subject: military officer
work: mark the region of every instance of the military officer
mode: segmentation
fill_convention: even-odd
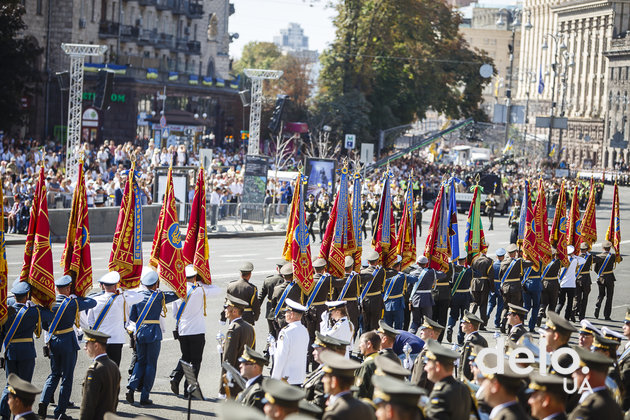
[[[326,400],[328,396],[324,393],[324,389],[322,379],[325,373],[323,369],[323,365],[319,356],[324,351],[332,351],[344,356],[346,355],[349,342],[339,340],[316,331],[316,339],[312,346],[313,350],[312,354],[315,361],[319,366],[313,371],[307,375],[302,386],[306,393],[306,399],[317,406],[323,409],[326,407]]]
[[[532,374],[530,377],[530,382],[528,387],[531,392],[528,399],[528,404],[531,410],[531,415],[536,419],[542,420],[543,419],[566,420],[566,408],[568,396],[564,390],[564,378],[557,375],[550,375]]]
[[[423,255],[418,258],[417,263],[419,268],[411,273],[409,279],[411,284],[413,284],[409,297],[409,302],[411,314],[411,324],[409,330],[411,333],[415,334],[419,326],[423,323],[423,319],[429,318],[433,318],[433,307],[435,303],[432,292],[435,282],[445,278],[446,274],[440,271],[437,271],[429,267],[429,262],[427,257]],[[446,314],[444,314],[444,320],[446,320]],[[446,283],[448,289],[448,282],[443,282]],[[449,293],[448,298],[451,298]],[[436,315],[441,316],[441,313]]]
[[[503,371],[485,375],[485,379],[482,385],[483,391],[483,401],[493,408],[490,414],[490,418],[504,420],[519,420],[528,418],[527,414],[521,405],[518,400],[518,395],[523,387],[526,374],[518,373],[511,368],[509,364],[505,364]],[[486,355],[484,359],[485,365],[491,368],[495,368],[498,363],[496,354]]]
[[[287,325],[280,331],[276,345],[276,350],[274,356],[274,364],[271,376],[273,379],[285,380],[290,384],[299,386],[303,383],[306,376],[306,361],[309,342],[309,338],[308,331],[301,322],[303,316],[306,311],[306,307],[290,299],[286,299],[286,305],[285,316]]]
[[[280,273],[284,279],[284,281],[275,287],[272,295],[271,304],[272,310],[268,316],[274,320],[274,324],[276,331],[275,337],[277,337],[279,332],[286,324],[285,318],[282,312],[286,303],[286,299],[290,299],[296,302],[302,302],[303,294],[300,287],[293,280],[293,266],[291,262],[284,265],[280,270]]]
[[[541,324],[547,310],[555,310],[558,300],[560,285],[558,279],[561,267],[561,263],[557,256],[557,252],[555,248],[552,248],[552,261],[542,268],[541,277],[543,288],[541,294],[541,302],[537,322],[539,326]]]
[[[580,320],[584,319],[586,315],[586,309],[591,288],[591,278],[590,274],[593,264],[593,257],[590,253],[589,247],[587,243],[583,242],[580,245],[580,256],[587,261],[583,264],[578,265],[576,276],[576,291],[573,314]]]
[[[97,303],[95,307],[87,310],[87,321],[85,327],[100,331],[110,336],[107,342],[107,356],[119,367],[121,358],[122,348],[126,341],[127,337],[126,323],[129,316],[130,307],[142,300],[141,294],[131,290],[121,290],[117,287],[120,280],[120,274],[116,271],[111,271],[100,278],[99,281],[102,293],[93,297]]]
[[[511,231],[510,236],[510,243],[514,244],[517,242],[518,238],[519,225],[521,208],[521,203],[518,198],[514,200],[514,205],[511,211],[508,221],[508,225]]]
[[[451,350],[443,346],[434,340],[427,341],[426,363],[424,368],[427,373],[427,378],[435,384],[429,396],[429,404],[425,411],[427,417],[433,419],[443,419],[464,420],[469,419],[472,412],[472,399],[469,388],[464,384],[453,377],[454,361],[460,357],[459,353]]]
[[[623,385],[623,389],[625,390],[622,406],[624,411],[630,410],[630,341],[628,341],[623,348],[620,356],[618,359],[618,364],[621,376],[621,381]],[[628,308],[625,317],[623,328],[623,334],[626,339],[630,340],[630,308]]]
[[[354,334],[354,327],[348,319],[347,310],[347,301],[328,301],[325,303],[328,308],[328,312],[323,315],[320,330],[324,334],[328,335],[349,343],[351,342]]]
[[[322,258],[317,258],[313,263],[313,267],[315,271],[313,278],[313,289],[310,295],[306,299],[305,305],[308,311],[304,314],[305,323],[310,337],[310,345],[314,342],[315,336],[315,332],[320,329],[321,315],[328,310],[325,303],[331,299],[332,293],[332,276],[326,272],[327,261]]]
[[[439,279],[436,271],[436,279],[431,292],[435,303],[433,310],[433,314],[432,319],[441,325],[447,325],[448,317],[448,313],[450,306],[452,295],[452,284],[455,278],[454,273],[456,265],[456,262],[451,261],[448,265],[448,269],[445,274],[444,278]],[[443,338],[444,333],[443,331],[437,341],[441,342]]]
[[[517,305],[509,304],[508,307],[508,324],[510,327],[507,338],[506,343],[506,351],[510,340],[511,341],[516,344],[522,336],[527,333],[527,330],[523,324],[524,320],[526,319],[527,313],[526,309]]]
[[[100,331],[88,329],[84,329],[85,341],[85,349],[89,358],[93,359],[93,363],[88,368],[83,384],[83,395],[80,414],[80,419],[89,420],[102,420],[106,412],[116,412],[120,387],[121,376],[117,364],[112,361],[108,356],[106,352],[107,346],[107,342],[110,336]]]
[[[561,348],[569,347],[569,342],[572,333],[578,331],[569,321],[552,311],[547,311],[547,320],[544,329],[544,334],[546,342],[546,350],[548,354]],[[568,367],[571,363],[571,357],[561,357],[560,356],[559,364],[563,367]],[[552,366],[549,366],[549,370],[553,373]]]
[[[261,306],[266,297],[267,301],[266,307],[264,312],[267,320],[269,332],[275,338],[277,338],[277,332],[274,325],[274,320],[268,316],[273,310],[272,301],[274,289],[277,285],[284,283],[284,279],[280,273],[281,268],[288,262],[281,258],[276,264],[276,268],[277,272],[266,277],[263,283],[258,299]]]
[[[246,345],[255,348],[255,332],[253,326],[244,320],[242,316],[246,307],[248,306],[248,302],[228,294],[226,298],[225,313],[226,318],[229,322],[229,325],[222,348],[222,362],[228,362],[231,366],[236,367],[238,363],[238,359],[242,354]],[[225,398],[227,392],[234,393],[235,387],[227,387],[225,381],[225,371],[222,369],[219,398]]]
[[[420,412],[418,407],[420,398],[425,392],[421,389],[407,383],[400,379],[384,376],[374,376],[372,379],[374,387],[374,394],[373,401],[376,406],[376,416],[378,420],[411,419],[421,418],[424,416],[418,416]]]
[[[359,312],[358,299],[360,288],[360,275],[354,271],[355,260],[350,256],[345,256],[345,276],[341,279],[333,279],[335,291],[334,301],[338,301],[342,300],[347,302],[346,306],[349,320],[353,325],[355,334],[359,327]]]
[[[501,264],[499,276],[501,280],[501,291],[503,296],[504,304],[503,314],[501,322],[501,331],[505,332],[505,325],[507,321],[507,304],[511,303],[522,306],[522,288],[521,281],[524,269],[532,266],[532,262],[523,260],[517,256],[518,249],[515,244],[510,244],[507,248],[508,258],[504,259]]]
[[[9,373],[7,380],[7,387],[9,390],[9,397],[8,401],[11,413],[15,416],[14,419],[35,420],[39,420],[39,418],[32,410],[32,406],[35,400],[36,395],[42,391],[30,383],[31,382],[23,379],[14,373]]]
[[[379,320],[379,328],[377,329],[377,333],[380,338],[380,349],[378,353],[383,356],[388,358],[400,364],[400,360],[397,354],[393,351],[393,346],[398,335],[398,331],[394,328],[387,324],[384,320]]]
[[[326,407],[323,416],[322,420],[341,420],[356,419],[375,420],[374,410],[368,405],[353,396],[350,390],[353,384],[355,372],[360,366],[358,362],[344,357],[339,354],[326,350],[321,353],[320,358],[323,364],[323,369],[325,373],[322,379],[325,394],[329,395]]]
[[[589,370],[578,368],[572,375],[575,386],[581,394],[578,406],[568,415],[568,419],[596,419],[619,420],[623,419],[623,414],[620,407],[614,400],[612,395],[606,385],[606,379],[608,370],[613,363],[613,360],[598,352],[590,352],[578,347],[574,349],[580,357],[581,363]],[[588,386],[582,386],[585,381],[588,381]]]
[[[386,277],[384,287],[384,293],[383,297],[384,305],[384,318],[386,322],[396,328],[401,329],[404,327],[405,315],[405,294],[407,287],[407,275],[401,271],[402,256],[398,255],[391,269],[386,270]]]
[[[390,376],[402,380],[406,380],[411,375],[411,371],[405,368],[401,365],[400,360],[395,361],[388,357],[380,354],[374,358],[376,368],[373,376]]]
[[[594,340],[594,335],[601,335],[601,333],[589,320],[584,319],[580,321],[580,325],[578,341],[579,346],[590,351],[592,345]]]
[[[488,320],[488,300],[490,291],[494,288],[494,277],[493,260],[486,255],[485,251],[474,258],[471,265],[473,273],[473,279],[471,283],[471,291],[472,299],[471,312],[476,313],[478,309],[483,323],[479,329],[484,330]]]
[[[263,411],[264,405],[263,401],[264,397],[264,392],[262,388],[263,374],[262,376],[263,368],[268,365],[268,359],[261,354],[257,352],[247,345],[245,345],[242,355],[238,360],[240,369],[240,373],[243,378],[247,380],[245,389],[236,396],[236,401],[244,405],[251,406]]]
[[[530,314],[528,323],[529,331],[533,333],[538,323],[539,314],[541,303],[541,294],[543,288],[541,278],[541,272],[534,270],[534,267],[530,267],[525,269],[523,276],[522,287],[523,285],[523,306]],[[524,318],[522,322],[526,322]]]
[[[462,318],[465,310],[469,308],[471,298],[470,289],[472,278],[472,270],[464,265],[466,260],[466,255],[460,255],[458,259],[458,265],[454,267],[454,271],[451,297],[450,311],[446,333],[447,341],[452,342],[452,335],[456,322]],[[463,343],[464,333],[460,330],[457,336],[457,343],[461,345]]]
[[[485,202],[486,211],[489,221],[489,230],[493,230],[493,223],[496,210],[497,206],[497,201],[495,197],[494,196],[491,192]]]
[[[327,193],[322,193],[319,198],[317,205],[317,210],[319,214],[319,230],[320,242],[322,242],[328,223],[330,216],[330,202]]]
[[[5,350],[5,368],[7,376],[14,374],[28,382],[32,380],[35,364],[36,353],[34,344],[33,335],[39,338],[42,327],[42,321],[48,323],[52,322],[52,313],[45,308],[33,305],[29,299],[30,285],[26,282],[20,282],[18,277],[10,290],[14,295],[14,302],[8,302],[8,316],[0,331],[0,340]],[[5,386],[0,407],[0,415],[7,420],[10,416],[10,408],[8,404],[9,389]]]
[[[362,307],[363,319],[363,330],[368,331],[376,329],[384,308],[383,303],[383,292],[384,288],[385,272],[383,268],[377,264],[380,256],[376,251],[371,249],[366,252],[366,256],[369,266],[361,271],[361,285],[362,289],[360,306]]]
[[[498,248],[495,253],[497,260],[493,263],[494,279],[494,283],[489,295],[489,302],[486,319],[489,319],[493,309],[496,307],[496,310],[494,322],[494,327],[498,329],[500,326],[501,315],[503,308],[503,300],[501,294],[501,287],[500,268],[501,264],[505,257],[507,251],[503,248]]]
[[[280,380],[269,378],[263,378],[262,387],[265,393],[264,404],[264,412],[268,419],[275,420],[283,420],[290,414],[299,412],[299,401],[305,398],[304,390]]]
[[[376,368],[374,358],[377,356],[380,349],[380,337],[375,331],[369,331],[362,334],[359,341],[359,347],[363,360],[355,375],[355,382],[354,384],[356,388],[355,395],[358,398],[371,398],[373,389],[372,387],[371,378]]]
[[[50,322],[46,322],[42,325],[47,330],[46,341],[50,354],[51,373],[46,380],[40,401],[38,412],[39,417],[45,418],[48,404],[52,399],[60,379],[61,383],[58,403],[54,411],[54,417],[63,419],[67,418],[65,412],[68,405],[72,389],[72,385],[78,350],[80,349],[74,329],[78,322],[78,313],[94,307],[97,303],[93,299],[77,297],[71,293],[72,277],[68,275],[64,275],[55,281],[57,292],[56,300],[53,304],[52,309],[54,316]]]
[[[187,292],[185,299],[179,299],[172,303],[172,312],[176,322],[174,334],[179,343],[182,354],[180,360],[192,364],[196,377],[198,377],[202,360],[203,351],[206,342],[205,335],[206,298],[208,294],[214,294],[214,288],[199,281],[197,272],[192,265],[188,265],[185,269]],[[170,375],[170,388],[174,394],[179,395],[179,385],[184,373],[180,361]],[[185,380],[184,387],[184,396],[188,395],[188,384]]]
[[[424,346],[423,348],[414,361],[410,382],[430,392],[434,384],[427,377],[427,372],[424,370],[426,354],[428,350],[426,344],[430,340],[436,340],[444,332],[444,326],[441,325],[429,318],[425,318],[420,330],[420,337],[424,342]]]
[[[315,222],[317,218],[316,214],[317,212],[317,207],[315,202],[315,198],[313,194],[309,194],[307,201],[304,202],[305,215],[308,232],[312,237],[312,242],[315,243],[315,236],[313,228]]]
[[[601,307],[605,297],[604,315],[605,320],[610,320],[614,290],[614,283],[616,279],[613,271],[615,267],[615,254],[611,252],[612,243],[609,241],[604,241],[602,244],[603,251],[601,254],[593,256],[594,270],[597,274],[597,280],[599,291],[595,311],[595,318],[599,317]]]
[[[134,404],[134,393],[142,382],[140,405],[152,405],[149,397],[156,375],[157,361],[159,356],[162,338],[162,332],[159,318],[166,315],[166,305],[178,299],[178,295],[171,291],[159,291],[159,278],[157,272],[151,269],[142,274],[141,281],[146,290],[141,290],[142,300],[131,307],[129,320],[135,323],[135,333],[137,360],[127,386],[126,399],[130,404]]]
[[[460,360],[458,367],[458,377],[461,381],[465,378],[469,380],[473,380],[473,373],[471,372],[470,365],[468,361],[474,346],[488,347],[487,341],[479,332],[479,328],[483,323],[483,321],[473,313],[465,311],[461,324],[461,328],[465,335]]]
[[[247,322],[253,325],[258,320],[260,313],[260,302],[258,299],[258,292],[257,287],[250,282],[252,270],[255,268],[251,262],[244,262],[239,269],[241,278],[237,280],[230,282],[227,288],[227,293],[233,296],[243,300],[249,304],[245,309],[242,317]]]

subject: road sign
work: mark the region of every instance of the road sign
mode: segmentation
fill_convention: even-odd
[[[164,127],[162,130],[162,138],[168,138],[170,134],[169,132],[169,128],[168,127]]]
[[[365,164],[370,164],[373,162],[374,154],[374,144],[368,143],[363,143],[361,146],[361,152],[360,161]]]
[[[510,123],[515,124],[525,124],[525,107],[521,105],[510,105]],[[507,106],[502,104],[495,104],[492,122],[496,124],[502,124],[506,123],[507,111]]]
[[[164,115],[162,115],[160,119],[160,128],[165,129],[167,125],[166,119]]]
[[[356,139],[356,135],[354,134],[346,134],[345,137],[345,148],[348,149],[354,149],[355,147]]]
[[[553,117],[553,123],[551,128],[556,129],[568,129],[568,119],[565,117]],[[536,119],[536,128],[549,128],[550,126],[551,117],[547,117],[537,116]]]

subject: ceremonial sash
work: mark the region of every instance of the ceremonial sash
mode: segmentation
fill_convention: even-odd
[[[619,362],[623,361],[621,360],[630,353],[630,346],[628,346],[621,355],[618,360]]]
[[[148,313],[152,305],[155,301],[156,300],[159,293],[158,291],[153,291],[152,294],[147,302],[143,308],[136,322],[137,327],[136,330],[137,331],[139,327],[143,324]]]
[[[553,261],[548,264],[544,269],[541,278],[541,280],[544,280],[548,272],[555,261],[554,259]]]
[[[23,317],[28,309],[25,305],[18,311],[7,333],[3,342],[3,345],[6,351],[8,345],[15,334]]]
[[[176,329],[178,329],[179,323],[184,310],[190,297],[194,291],[198,286],[194,284],[188,292],[185,299],[179,308],[179,309],[176,316]]]
[[[330,274],[323,274],[315,285],[312,292],[307,301],[306,308],[309,309],[324,282],[326,278],[330,277]]]
[[[416,283],[415,283],[411,293],[410,297],[414,296],[421,282],[425,275],[428,271],[428,269],[424,269],[421,275],[418,279]]]
[[[370,289],[375,277],[379,274],[382,269],[382,267],[378,267],[374,272],[371,279],[368,282],[361,293],[360,298],[360,302],[362,302]]]
[[[99,329],[104,319],[111,307],[118,294],[113,294],[108,300],[103,308],[99,314],[93,326],[92,325],[92,329],[97,330]]]
[[[357,274],[355,271],[351,272],[338,297],[337,300],[343,300],[348,290],[350,285],[356,276]]]
[[[282,307],[283,306],[288,294],[294,285],[295,283],[291,282],[285,289],[278,302],[274,311],[274,317],[277,317]]]
[[[65,310],[72,299],[71,297],[66,297],[57,310],[54,317],[52,322],[49,328],[49,334],[48,339],[45,341],[48,342],[56,330],[58,325]]]
[[[456,279],[454,284],[451,290],[451,296],[455,296],[454,295],[456,292],[466,271],[466,270],[464,267],[458,275],[457,279]]]
[[[525,270],[522,282],[523,285],[526,282],[530,275],[532,270],[532,267],[527,267]]]
[[[586,259],[585,263],[582,264],[578,266],[578,269],[576,273],[576,278],[579,277],[584,267],[587,263],[590,256],[591,255],[587,253],[586,255]]]
[[[505,283],[504,282],[507,278],[517,261],[515,258],[510,264],[508,267],[508,268],[504,274],[501,279],[501,284]]]
[[[602,277],[601,276],[606,266],[612,255],[613,254],[609,253],[608,254],[605,259],[598,272],[598,277]]]
[[[384,301],[388,300],[389,297],[393,289],[393,287],[398,279],[404,275],[401,273],[399,273],[391,279],[385,292],[384,298]]]

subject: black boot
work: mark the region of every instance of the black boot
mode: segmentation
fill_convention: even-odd
[[[594,316],[597,320],[599,317],[600,308],[598,307],[597,306],[594,313]]]
[[[446,340],[450,343],[452,343],[452,333],[453,333],[452,329],[448,328],[446,334]]]
[[[49,404],[43,403],[39,403],[38,414],[39,418],[42,419],[46,419],[47,413],[47,405]]]
[[[134,390],[129,389],[126,394],[126,401],[130,404],[134,404]]]

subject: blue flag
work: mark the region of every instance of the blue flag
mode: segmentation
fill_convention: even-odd
[[[542,94],[544,90],[545,85],[544,84],[543,76],[542,71],[542,65],[540,65],[539,72],[538,92],[540,94]]]
[[[459,257],[459,240],[457,216],[457,212],[456,193],[454,184],[457,182],[463,185],[463,181],[459,180],[458,178],[452,177],[449,181],[448,210],[448,224],[450,240],[452,259],[455,260]]]
[[[521,244],[524,240],[525,234],[526,218],[528,206],[529,196],[529,184],[527,180],[525,180],[525,186],[522,200],[521,205],[518,230],[518,243]]]

